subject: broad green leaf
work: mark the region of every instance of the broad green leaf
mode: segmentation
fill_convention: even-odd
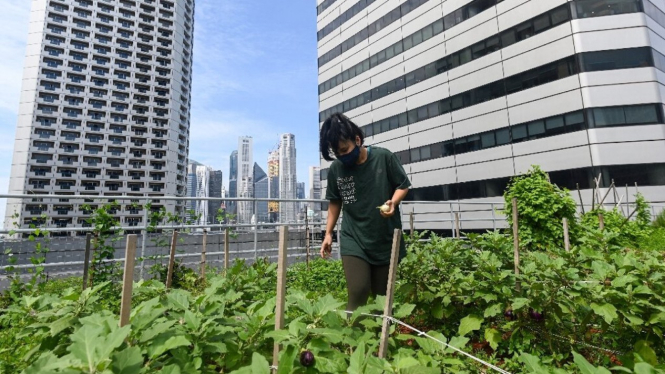
[[[72,322],[75,318],[71,316],[65,316],[55,321],[50,324],[50,332],[51,336],[55,336],[64,330],[72,326]]]
[[[484,310],[484,316],[485,318],[492,317],[499,315],[502,311],[502,304],[500,303],[496,303],[498,304],[494,304]]]
[[[525,364],[525,366],[529,373],[540,374],[550,374],[550,372],[543,367],[540,362],[540,359],[537,357],[527,353],[522,353],[519,358],[520,361]]]
[[[273,339],[275,343],[280,343],[285,340],[291,338],[291,334],[288,331],[284,330],[273,330],[275,331],[270,331],[265,334],[264,337],[267,338],[271,338]]]
[[[347,371],[350,374],[364,374],[364,366],[363,364],[365,360],[365,344],[360,344],[355,350],[352,354],[350,358],[350,364]]]
[[[129,347],[121,351],[114,353],[112,357],[112,364],[111,369],[114,374],[134,374],[139,372],[144,362],[140,348],[136,347]]]
[[[168,365],[164,367],[163,367],[161,371],[158,372],[161,374],[181,374],[181,372],[180,367],[174,364],[170,365]]]
[[[251,363],[252,374],[270,374],[270,366],[268,362],[265,357],[260,354],[255,352],[252,356],[252,365]]]
[[[322,356],[316,356],[315,360],[314,369],[319,372],[326,373],[335,373],[346,372],[347,368],[344,360],[332,359]]]
[[[290,345],[280,354],[278,369],[276,374],[290,374],[293,369],[294,362],[297,352],[294,346]]]
[[[474,315],[470,315],[463,318],[460,324],[458,333],[461,337],[472,331],[476,331],[476,330],[480,329],[481,325],[483,321],[483,318]]]
[[[193,313],[191,311],[187,310],[184,315],[184,319],[187,325],[190,329],[194,331],[198,331],[200,327],[201,322],[198,316],[197,316]]]
[[[448,343],[449,345],[456,348],[461,349],[466,346],[466,345],[469,341],[469,339],[465,337],[461,336],[457,336],[452,338],[451,338],[449,342]],[[453,350],[447,347],[446,352],[448,353],[453,352]]]
[[[610,371],[602,367],[598,368],[595,367],[587,361],[584,357],[573,351],[572,353],[574,357],[574,361],[577,366],[582,374],[611,374]]]
[[[171,328],[176,322],[175,320],[170,320],[172,321],[167,321],[159,323],[155,325],[144,331],[140,338],[140,342],[143,343],[166,331],[170,330]]]
[[[498,330],[491,328],[485,330],[485,340],[487,340],[493,350],[495,350],[498,348],[498,344],[500,343],[502,339],[501,334]]]
[[[156,345],[155,349],[150,353],[150,357],[153,358],[159,357],[162,354],[172,349],[182,346],[188,346],[191,344],[182,334],[177,336],[173,336],[169,338],[163,343]]]
[[[74,357],[78,359],[87,367],[90,372],[93,372],[101,360],[98,353],[102,346],[103,341],[99,337],[103,330],[102,327],[89,325],[83,325],[82,327],[73,333],[70,337],[73,343],[68,348]]]
[[[594,312],[596,314],[604,318],[607,324],[611,324],[612,321],[618,317],[616,308],[611,304],[606,303],[601,305],[594,303],[593,302],[590,306]]]
[[[411,366],[419,365],[420,363],[419,361],[412,357],[408,356],[406,357],[402,357],[397,360],[396,365],[397,369],[403,369],[407,368]],[[404,371],[399,371],[402,372]]]
[[[636,343],[635,348],[635,353],[639,354],[640,357],[646,362],[652,365],[658,365],[658,359],[656,354],[654,350],[649,346],[648,342],[644,341],[645,340],[641,340]]]
[[[657,372],[653,366],[645,362],[639,362],[641,363],[636,363],[634,366],[634,373],[637,374],[653,374],[657,373]]]
[[[175,309],[184,311],[188,309],[189,305],[188,294],[184,291],[175,289],[171,291],[167,296],[171,306]]]
[[[438,303],[434,305],[434,306],[431,310],[431,312],[432,316],[438,319],[442,319],[444,314],[443,311],[443,305],[439,303]]]
[[[315,328],[308,330],[312,333],[327,338],[331,343],[336,344],[342,341],[344,337],[344,335],[341,331],[332,329],[324,328]]]
[[[415,305],[411,304],[404,304],[400,305],[396,312],[393,313],[394,317],[400,319],[406,318],[407,317],[411,315],[415,307]]]
[[[22,374],[59,374],[64,373],[69,374],[76,373],[80,373],[80,370],[66,369],[74,363],[66,356],[59,358],[51,352],[46,352],[39,357],[34,363],[24,370]]]
[[[106,358],[110,356],[112,352],[122,344],[127,336],[129,335],[131,327],[129,324],[121,328],[117,328],[102,340],[104,340],[99,350],[99,354],[101,358]]]
[[[529,299],[523,298],[515,298],[512,303],[512,307],[513,311],[516,311],[520,309],[529,304]]]

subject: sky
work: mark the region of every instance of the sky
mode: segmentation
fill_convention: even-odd
[[[318,166],[318,107],[316,49],[316,0],[271,1],[267,0],[196,0],[194,43],[194,56],[189,158],[223,171],[225,184],[228,190],[229,156],[236,149],[239,136],[252,136],[254,144],[254,160],[266,171],[268,151],[278,143],[280,133],[295,133],[297,154],[297,178],[309,188],[309,166]],[[0,14],[0,94],[0,133],[5,140],[0,143],[0,191],[8,191],[14,139],[31,0],[3,0],[3,10]],[[4,217],[5,201],[0,203],[0,217]]]

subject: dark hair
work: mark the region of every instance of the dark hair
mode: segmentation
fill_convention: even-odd
[[[361,147],[364,143],[364,133],[358,126],[342,113],[334,113],[324,121],[320,131],[320,151],[324,159],[328,161],[334,161],[333,154],[337,152],[340,140],[346,140],[355,141],[356,136],[360,137]]]

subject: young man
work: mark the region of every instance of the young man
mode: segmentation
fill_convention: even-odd
[[[342,209],[344,213],[341,230],[341,255],[347,283],[348,297],[347,310],[352,311],[366,303],[370,293],[384,296],[386,292],[394,229],[402,228],[399,204],[406,196],[411,183],[398,159],[390,150],[374,146],[364,147],[364,135],[358,126],[343,114],[335,113],[324,122],[320,132],[320,151],[324,159],[332,161],[328,173],[328,182],[325,200],[329,200],[327,227],[321,250],[321,256],[325,258],[331,254],[333,238],[332,234]],[[406,255],[405,245],[401,241],[400,259]],[[390,207],[386,213],[376,208],[384,204]]]

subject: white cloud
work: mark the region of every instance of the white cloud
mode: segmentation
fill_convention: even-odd
[[[18,109],[18,99],[21,86],[22,74],[28,29],[29,12],[31,2],[23,0],[3,0],[3,9],[0,13],[0,35],[2,35],[2,43],[0,43],[0,56],[4,56],[0,61],[0,94],[0,110],[16,113]],[[3,131],[6,124],[1,124]]]

